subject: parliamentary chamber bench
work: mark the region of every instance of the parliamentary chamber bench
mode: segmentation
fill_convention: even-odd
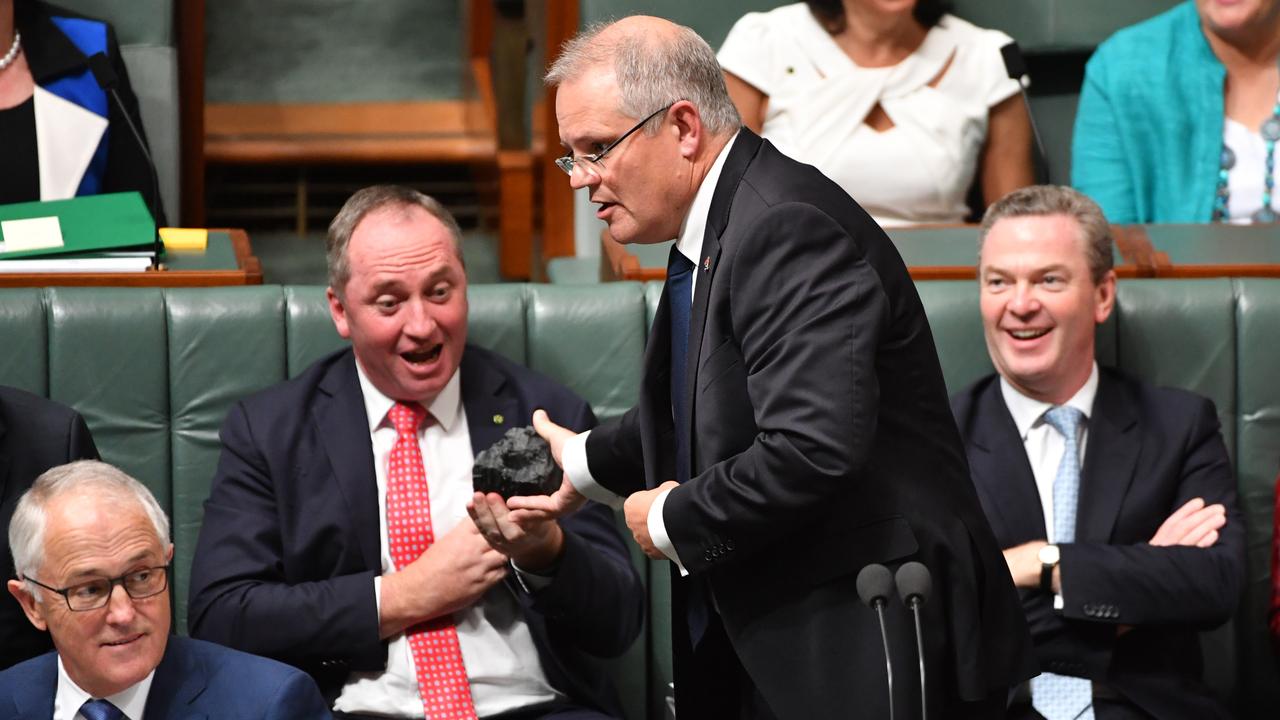
[[[315,286],[262,286],[238,288],[41,288],[0,290],[0,381],[71,405],[85,416],[104,459],[124,468],[150,487],[173,518],[175,628],[185,633],[189,568],[219,450],[218,429],[232,402],[297,374],[319,356],[343,345],[329,318],[323,288]],[[1274,479],[1280,466],[1280,279],[1121,280],[1116,314],[1099,331],[1098,360],[1154,382],[1197,391],[1215,400],[1237,476],[1248,534],[1248,584],[1239,611],[1229,626],[1205,634],[1207,678],[1244,718],[1272,716],[1280,705],[1280,678],[1266,638]],[[561,381],[586,398],[602,419],[619,415],[636,400],[645,340],[661,289],[661,284],[627,282],[590,285],[481,284],[470,288],[470,339]],[[610,661],[630,720],[663,718],[671,673],[667,563],[652,563],[632,551],[652,599],[646,631],[626,656]],[[983,340],[976,283],[969,281],[927,281],[918,284],[935,333],[949,390],[956,391],[992,369]]]

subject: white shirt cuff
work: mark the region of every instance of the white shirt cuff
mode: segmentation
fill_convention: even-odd
[[[672,490],[668,489],[659,494],[651,505],[647,519],[647,525],[651,540],[656,548],[676,564],[682,577],[689,574],[679,559],[677,552],[665,528],[663,517],[663,509],[665,505],[665,500]]]
[[[510,565],[515,572],[515,576],[518,582],[525,593],[531,595],[549,586],[553,581],[553,576],[549,575],[540,574],[520,568],[514,561],[510,561]]]
[[[381,583],[382,577],[379,575],[375,575],[374,580],[375,601],[375,605],[378,615],[379,623],[381,623]]]
[[[608,506],[616,510],[622,508],[625,499],[599,484],[591,474],[588,466],[586,443],[590,430],[568,439],[562,447],[562,468],[576,490],[589,499]]]

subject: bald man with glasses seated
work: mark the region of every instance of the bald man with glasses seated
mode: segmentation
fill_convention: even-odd
[[[169,564],[173,555],[168,520],[150,492],[135,479],[105,463],[87,460],[56,467],[42,474],[17,503],[9,528],[9,541],[18,577],[6,583],[33,626],[50,634],[56,650],[0,672],[0,718],[71,720],[134,720],[185,717],[291,719],[330,718],[327,708],[312,678],[284,664],[201,641],[170,636]]]

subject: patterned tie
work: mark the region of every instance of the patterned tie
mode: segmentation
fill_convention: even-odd
[[[397,440],[391,452],[388,464],[386,506],[389,549],[396,568],[400,569],[415,560],[434,542],[427,479],[416,430],[429,415],[421,405],[397,403],[388,414],[397,434]],[[466,672],[452,616],[445,615],[407,629],[406,634],[412,651],[425,718],[429,720],[474,720],[476,716]]]
[[[671,346],[670,368],[671,386],[671,403],[676,435],[676,480],[682,484],[690,478],[690,459],[688,437],[681,408],[685,397],[686,381],[686,367],[691,309],[691,291],[693,264],[673,245],[670,252],[666,290],[670,312]]]
[[[118,708],[106,700],[99,699],[94,701],[92,699],[85,702],[79,710],[79,714],[87,720],[122,720],[124,716],[123,712]]]
[[[1045,413],[1045,421],[1064,436],[1064,449],[1053,486],[1055,544],[1073,543],[1075,536],[1080,477],[1079,429],[1084,416],[1080,410],[1065,406],[1055,406]],[[1031,680],[1033,707],[1048,720],[1094,720],[1091,681],[1085,678],[1058,675],[1046,672]]]

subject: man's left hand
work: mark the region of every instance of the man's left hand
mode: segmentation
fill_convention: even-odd
[[[560,557],[564,542],[563,530],[555,519],[545,513],[535,511],[510,509],[499,493],[486,493],[475,492],[467,507],[468,513],[483,536],[494,549],[509,557],[520,569],[535,572],[552,567]]]
[[[666,482],[654,489],[635,493],[629,496],[624,504],[624,513],[627,526],[631,531],[637,544],[648,557],[655,559],[670,559],[654,545],[648,529],[648,518],[652,504],[660,494],[679,485],[675,480]]]

